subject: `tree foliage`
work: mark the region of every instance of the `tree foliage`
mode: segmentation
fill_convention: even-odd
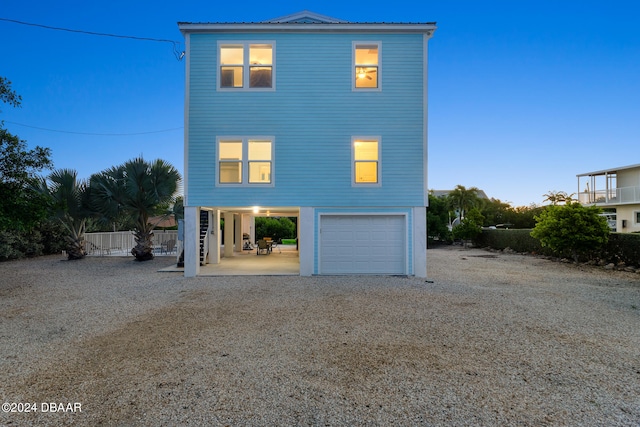
[[[14,91],[11,87],[11,81],[10,81],[4,77],[0,76],[0,102],[10,105],[14,107],[19,107],[21,104],[21,96]]]
[[[68,169],[59,169],[50,174],[47,179],[41,179],[39,183],[40,192],[48,197],[51,211],[53,215],[62,225],[66,232],[65,236],[67,255],[69,260],[83,259],[86,255],[84,235],[86,229],[87,219],[90,214],[87,186],[86,182],[78,179],[76,170]]]
[[[27,148],[26,142],[4,128],[4,123],[0,121],[0,230],[13,230],[26,232],[30,230],[46,217],[46,211],[42,196],[31,188],[38,173],[45,169],[51,169],[50,150],[38,146],[31,150]],[[0,76],[0,102],[16,107],[20,107],[21,97],[11,89],[11,82]]]
[[[448,204],[446,198],[435,196],[429,193],[429,206],[427,209],[427,237],[429,241],[437,240],[443,242],[450,242],[452,238],[451,232],[448,227],[449,223],[449,213]]]
[[[472,187],[468,189],[462,185],[458,185],[448,194],[448,199],[452,208],[458,212],[460,219],[464,218],[467,211],[472,208],[477,206],[479,202],[478,192],[480,191],[477,187]]]
[[[586,207],[576,202],[570,202],[565,205],[550,205],[536,217],[537,223],[531,233],[532,237],[540,240],[542,246],[549,247],[559,255],[570,254],[576,262],[583,256],[587,256],[599,249],[608,241],[610,231],[605,217],[601,216],[602,210],[594,206]]]
[[[543,195],[546,198],[542,201],[549,201],[553,205],[569,203],[573,201],[573,197],[576,193],[569,194],[564,191],[557,191],[553,190],[548,192]]]
[[[454,238],[464,240],[462,241],[474,240],[482,231],[482,226],[484,218],[477,208],[470,209],[465,217],[458,226],[454,227],[452,231]]]
[[[123,218],[129,218],[133,220],[136,246],[131,250],[137,261],[143,261],[153,259],[153,233],[154,225],[149,222],[149,217],[169,213],[162,210],[162,205],[166,206],[172,203],[181,178],[179,172],[170,164],[160,159],[150,162],[145,161],[141,156],[121,165],[113,167],[91,177],[89,187],[92,208],[103,220],[111,222]]]
[[[296,224],[290,219],[286,217],[275,218],[271,217],[255,217],[255,237],[256,241],[265,237],[270,237],[276,241],[283,239],[290,239],[296,237]]]

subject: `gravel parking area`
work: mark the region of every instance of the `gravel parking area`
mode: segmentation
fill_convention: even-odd
[[[1,425],[147,426],[364,425],[546,426],[581,425],[640,426],[640,274],[559,263],[536,257],[449,247],[428,250],[429,280],[399,277],[361,276],[352,277],[240,276],[185,278],[179,274],[157,272],[171,263],[169,258],[136,264],[131,258],[99,257],[70,262],[54,256],[0,264],[0,394],[3,404]]]

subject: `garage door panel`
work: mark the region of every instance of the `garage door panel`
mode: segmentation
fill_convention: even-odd
[[[320,274],[406,274],[405,247],[406,232],[405,227],[405,217],[401,215],[326,215],[321,217],[320,262]]]

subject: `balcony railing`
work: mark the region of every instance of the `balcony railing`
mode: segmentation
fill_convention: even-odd
[[[632,187],[623,187],[607,190],[599,190],[588,192],[584,192],[578,193],[578,201],[583,204],[594,204],[612,205],[632,203],[640,203],[640,186],[636,186]]]

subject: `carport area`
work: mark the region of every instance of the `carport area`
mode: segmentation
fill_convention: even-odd
[[[299,275],[300,267],[298,252],[295,245],[279,245],[269,254],[256,255],[256,249],[249,251],[235,252],[233,257],[220,257],[220,263],[201,266],[199,276],[238,276],[242,275],[246,276],[259,275]],[[169,267],[161,269],[162,272],[184,272],[184,268],[174,265]]]
[[[193,207],[185,206],[184,247],[184,269],[177,269],[174,271],[183,271],[186,278],[205,275],[270,275],[279,274],[300,275],[299,251],[295,244],[289,248],[277,247],[269,254],[256,255],[256,246],[260,240],[263,245],[266,241],[277,242],[281,236],[287,239],[288,235],[280,236],[276,233],[277,228],[264,228],[264,221],[261,227],[257,227],[255,221],[257,217],[268,217],[275,218],[290,217],[299,218],[299,207],[258,206]],[[291,234],[290,228],[287,234]],[[251,249],[247,250],[248,245]]]

